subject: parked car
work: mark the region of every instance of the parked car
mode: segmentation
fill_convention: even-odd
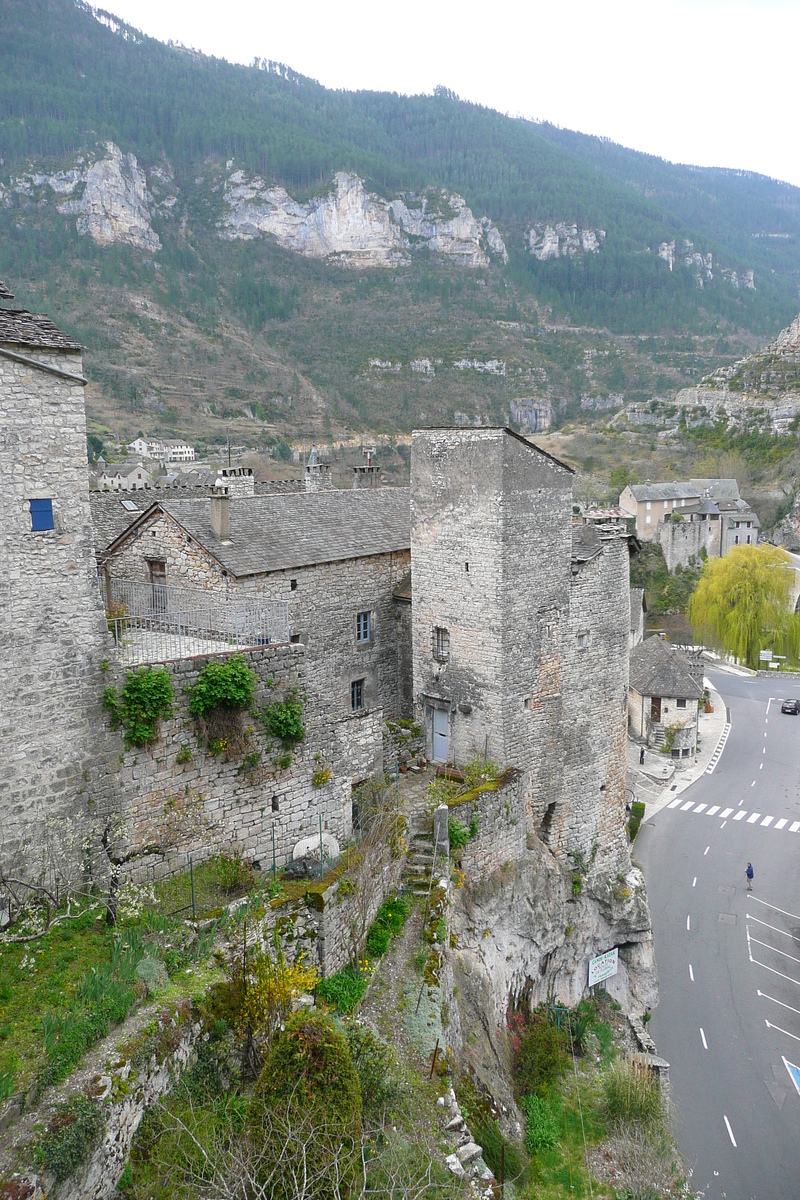
[[[793,698],[786,698],[781,705],[781,712],[786,714],[797,715],[800,713],[800,700]]]

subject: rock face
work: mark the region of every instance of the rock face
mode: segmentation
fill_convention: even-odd
[[[506,263],[507,255],[500,233],[488,218],[476,219],[461,196],[437,191],[418,196],[405,195],[389,202],[365,189],[362,179],[346,172],[337,172],[332,190],[303,204],[293,200],[282,187],[270,187],[258,177],[248,179],[242,171],[234,171],[226,180],[224,190],[224,211],[220,224],[220,236],[227,239],[252,239],[268,233],[286,248],[309,257],[322,258],[336,256],[353,267],[393,267],[409,258],[414,249],[423,247],[473,268],[489,265],[491,253]]]
[[[681,389],[675,402],[688,410],[695,409],[698,417],[725,415],[731,425],[740,424],[757,414],[769,419],[773,432],[785,433],[800,410],[800,315],[761,352],[748,356],[727,367],[719,368],[704,379],[696,387]],[[687,421],[693,418],[687,410]]]
[[[156,252],[161,248],[160,240],[152,228],[150,208],[153,200],[148,191],[144,171],[139,168],[135,154],[124,155],[118,146],[109,141],[106,145],[107,157],[92,164],[83,176],[84,190],[81,198],[62,201],[58,208],[62,214],[78,216],[77,229],[82,236],[88,233],[97,244],[105,246],[117,243],[128,244],[145,251]],[[73,184],[68,191],[74,190],[76,181],[64,180]]]
[[[668,264],[669,270],[673,270],[676,261],[693,271],[698,288],[703,289],[707,283],[712,281],[714,268],[712,252],[697,252],[692,242],[684,240],[679,244],[674,241],[660,243],[655,251],[657,256]],[[718,269],[721,278],[737,291],[741,288],[755,290],[754,271],[750,269],[738,272],[730,268],[724,267]]]
[[[529,251],[538,261],[546,261],[553,258],[574,256],[579,253],[596,253],[600,250],[602,243],[606,236],[606,231],[601,229],[579,229],[577,225],[558,222],[553,225],[547,224],[535,224],[526,234]]]
[[[531,434],[548,430],[552,422],[552,407],[549,399],[531,397],[512,400],[509,405],[510,416],[513,422],[519,426],[521,432]]]

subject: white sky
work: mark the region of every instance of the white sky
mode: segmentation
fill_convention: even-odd
[[[800,185],[800,139],[797,132],[800,0],[573,0],[568,4],[495,0],[401,4],[384,0],[351,0],[347,3],[281,0],[104,0],[104,7],[161,41],[171,39],[235,62],[250,62],[256,56],[280,61],[330,87],[428,93],[439,83],[472,100],[511,114],[547,120],[568,128],[607,136],[620,143],[676,161],[754,170]]]

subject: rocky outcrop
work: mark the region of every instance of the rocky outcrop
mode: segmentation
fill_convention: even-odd
[[[433,190],[422,195],[404,195],[390,202],[366,190],[360,177],[342,171],[336,174],[332,190],[303,204],[292,199],[283,187],[270,187],[259,177],[248,178],[241,170],[231,172],[224,184],[224,209],[218,230],[224,239],[252,239],[266,234],[274,237],[280,245],[308,257],[321,258],[336,257],[353,267],[393,267],[408,259],[414,251],[423,248],[471,267],[488,266],[491,254],[505,263],[508,254],[498,230],[488,218],[476,219],[461,196]]]
[[[529,251],[539,262],[561,257],[571,257],[579,253],[598,253],[606,236],[606,231],[601,229],[580,228],[575,224],[558,223],[552,224],[536,224],[527,231],[526,236]]]
[[[674,268],[676,261],[694,272],[695,282],[700,289],[713,280],[714,274],[713,256],[711,252],[701,252],[694,250],[694,243],[684,240],[680,244],[674,241],[660,243],[655,250],[656,256],[666,262],[671,272]],[[754,271],[750,269],[738,271],[722,266],[719,270],[720,277],[735,290],[744,289],[755,290]]]
[[[762,351],[746,357],[727,367],[718,368],[694,387],[682,389],[676,397],[676,404],[712,419],[721,415],[726,417],[730,425],[739,425],[756,415],[769,419],[773,432],[785,433],[800,411],[800,315]]]
[[[151,211],[152,197],[148,191],[145,175],[134,154],[123,154],[119,147],[110,141],[106,145],[107,157],[92,164],[85,173],[83,194],[77,199],[64,200],[57,208],[62,214],[77,216],[77,229],[82,236],[88,233],[98,245],[106,246],[117,243],[127,244],[152,253],[161,249],[160,239],[151,226]]]
[[[509,405],[509,410],[512,421],[517,425],[523,434],[532,434],[546,431],[550,428],[553,416],[551,403],[549,399],[531,397],[512,400]]]

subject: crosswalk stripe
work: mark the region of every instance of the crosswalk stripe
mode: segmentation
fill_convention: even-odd
[[[698,804],[694,810],[695,813],[700,813],[708,807],[706,803]]]
[[[790,826],[790,832],[797,832],[800,828],[800,821],[794,821]]]
[[[669,803],[667,807],[671,809],[676,808],[680,804],[681,804],[683,800],[683,796],[679,796]]]
[[[766,816],[761,822],[761,827],[766,827],[770,825],[774,819],[772,816]]]
[[[781,819],[776,822],[775,827],[776,830],[780,830],[784,828],[788,823],[787,819]]]
[[[720,819],[727,819],[734,810],[731,808],[725,808],[720,814]]]
[[[688,801],[682,806],[682,811],[686,811],[693,808],[694,802],[692,801]]]
[[[737,821],[741,820],[747,815],[745,810],[741,810],[734,816],[733,821]]]
[[[747,823],[754,823],[758,820],[761,815],[760,813],[752,813],[747,819]]]
[[[715,805],[708,809],[707,815],[712,816],[719,811],[719,806]]]

